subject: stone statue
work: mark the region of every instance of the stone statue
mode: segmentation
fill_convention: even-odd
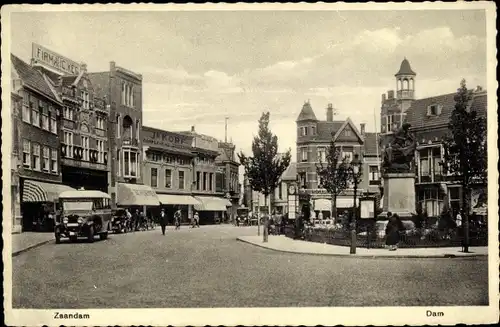
[[[388,136],[390,138],[385,149],[384,148],[382,168],[383,167],[385,173],[403,173],[411,171],[411,163],[412,163],[416,148],[416,142],[413,136],[410,132],[410,124],[406,123],[392,135]]]

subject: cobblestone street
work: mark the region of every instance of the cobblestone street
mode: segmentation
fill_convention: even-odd
[[[447,258],[425,259],[332,257],[282,253],[257,247],[237,241],[236,236],[256,234],[256,227],[203,226],[199,229],[184,228],[176,232],[170,226],[166,236],[162,236],[160,230],[121,235],[110,235],[109,239],[91,244],[85,242],[56,244],[52,242],[19,255],[13,258],[13,308],[80,308],[245,307],[322,306],[420,306],[485,305],[488,301],[487,258]]]

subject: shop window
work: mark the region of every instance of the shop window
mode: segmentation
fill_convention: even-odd
[[[181,189],[181,190],[185,188],[185,175],[184,171],[179,171],[178,173],[179,175],[179,179],[178,177],[179,183],[179,189]]]
[[[31,168],[31,142],[28,140],[23,140],[23,166],[27,168]]]
[[[165,172],[165,188],[171,188],[172,186],[172,171],[170,169],[166,169]]]
[[[158,186],[158,172],[157,168],[151,168],[151,186],[155,188],[159,187]]]
[[[54,173],[58,173],[58,155],[57,150],[53,149],[51,151],[51,172]]]

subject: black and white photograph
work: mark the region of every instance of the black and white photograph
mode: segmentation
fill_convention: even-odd
[[[5,324],[13,326],[170,325],[426,325],[499,322],[498,181],[496,47],[496,4],[479,1],[451,3],[291,4],[216,4],[2,5],[2,175],[4,291]]]

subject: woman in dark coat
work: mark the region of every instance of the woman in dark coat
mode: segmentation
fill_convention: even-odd
[[[400,240],[400,235],[399,233],[401,224],[397,215],[396,215],[389,217],[389,221],[386,227],[386,244],[389,248],[390,252],[391,251],[397,250],[397,246]]]

